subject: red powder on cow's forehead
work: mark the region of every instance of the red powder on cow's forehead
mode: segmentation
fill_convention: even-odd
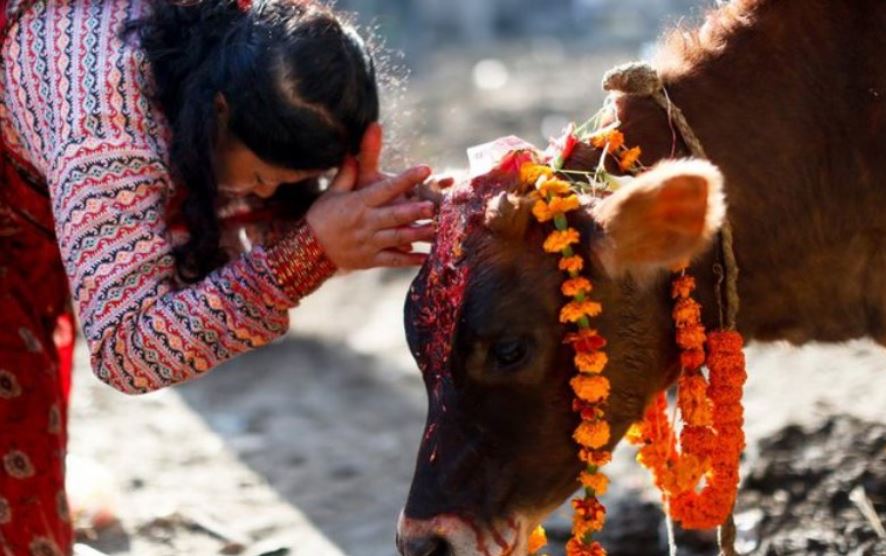
[[[519,159],[506,155],[504,164],[484,175],[449,190],[442,203],[436,220],[437,234],[429,256],[420,274],[413,284],[409,294],[413,308],[411,312],[417,349],[416,359],[425,379],[430,398],[429,424],[423,442],[423,449],[432,465],[439,456],[435,436],[437,420],[450,411],[447,402],[453,393],[452,370],[452,353],[471,275],[470,261],[466,252],[468,240],[483,229],[487,202],[497,193],[512,190],[519,185]]]
[[[469,272],[464,255],[464,243],[468,234],[471,186],[463,186],[450,192],[442,203],[437,219],[437,233],[430,255],[421,275],[414,285],[410,295],[417,308],[415,326],[422,343],[418,363],[423,374],[436,383],[442,373],[447,372],[456,327],[463,303]]]
[[[464,305],[466,291],[471,273],[465,251],[466,240],[482,229],[487,201],[495,194],[513,187],[518,180],[514,173],[496,170],[449,191],[441,205],[437,220],[437,235],[427,262],[410,292],[411,300],[417,309],[414,323],[420,342],[418,364],[423,374],[435,385],[442,378],[449,375],[451,354],[458,323]]]

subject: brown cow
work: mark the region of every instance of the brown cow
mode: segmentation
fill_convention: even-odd
[[[735,0],[710,14],[702,28],[692,32],[677,31],[663,45],[658,68],[671,98],[684,112],[719,171],[705,162],[655,162],[687,156],[686,146],[674,136],[666,113],[648,97],[620,96],[615,105],[629,144],[643,147],[643,163],[653,168],[617,195],[590,201],[580,221],[592,280],[605,309],[597,324],[609,341],[613,444],[640,415],[651,396],[672,382],[678,369],[666,270],[670,262],[691,255],[707,327],[716,327],[712,238],[722,217],[722,194],[727,200],[741,275],[739,328],[747,339],[836,342],[867,336],[886,344],[886,34],[886,3],[882,0]],[[428,387],[430,410],[411,491],[398,528],[398,548],[404,556],[524,555],[528,531],[577,489],[578,458],[570,434],[578,420],[570,411],[572,364],[557,317],[560,276],[553,258],[541,250],[545,229],[531,221],[518,198],[501,196],[512,184],[505,175],[491,175],[450,193],[441,209],[438,240],[406,303],[407,334]],[[568,164],[586,168],[596,153],[578,152]]]

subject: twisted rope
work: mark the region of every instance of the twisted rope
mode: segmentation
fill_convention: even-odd
[[[670,100],[666,89],[657,71],[647,63],[633,62],[616,67],[605,74],[603,81],[603,87],[606,91],[651,98],[667,112],[670,124],[676,128],[693,157],[704,159],[709,159],[700,140],[690,125],[681,109]],[[736,330],[740,300],[737,287],[739,271],[734,251],[734,236],[730,220],[724,217],[720,238],[722,269],[719,273],[725,283],[725,299],[717,293],[721,328],[732,331]],[[722,556],[738,556],[735,548],[736,528],[732,512],[718,530],[718,539]],[[718,293],[721,288],[718,282]]]

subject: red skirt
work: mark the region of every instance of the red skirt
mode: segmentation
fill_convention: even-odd
[[[4,151],[0,140],[0,556],[62,556],[72,553],[72,533],[65,491],[65,461],[67,437],[67,419],[74,335],[73,321],[68,310],[67,282],[54,235],[48,195],[42,181]]]

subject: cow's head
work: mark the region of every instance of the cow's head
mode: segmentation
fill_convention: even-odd
[[[411,490],[398,527],[398,548],[403,556],[517,556],[525,554],[528,533],[576,489],[580,464],[571,435],[579,420],[570,408],[573,397],[568,381],[574,374],[571,348],[563,344],[564,330],[557,317],[563,301],[559,289],[562,279],[553,256],[545,254],[541,246],[548,229],[534,221],[514,173],[496,171],[450,192],[441,206],[438,237],[430,257],[409,294],[405,314],[409,343],[427,384],[429,413]],[[641,415],[649,399],[675,378],[678,368],[666,270],[706,250],[724,215],[720,173],[708,163],[694,161],[664,162],[605,199],[589,199],[582,213],[570,215],[572,225],[581,228],[585,258],[591,263],[585,273],[595,282],[594,298],[602,301],[605,313],[594,322],[609,342],[607,376],[613,384],[608,417],[612,431],[612,446]]]

